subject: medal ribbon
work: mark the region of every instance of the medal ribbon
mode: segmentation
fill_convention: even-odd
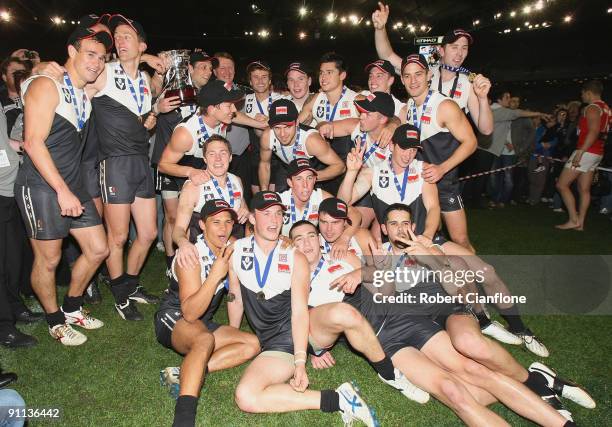
[[[378,142],[374,142],[366,152],[364,153],[362,161],[364,165],[371,156],[379,147]],[[362,132],[360,138],[361,138],[361,142],[360,149],[364,147],[367,143],[367,134],[366,132]]]
[[[138,70],[139,88],[139,93],[140,97],[137,96],[135,89],[132,83],[130,78],[121,65],[120,66],[126,77],[127,82],[132,96],[136,103],[139,115],[142,115],[142,111],[144,106],[144,102],[145,98],[144,93],[144,78],[142,77],[142,73]]]
[[[265,113],[261,104],[257,98],[258,97],[255,97],[256,103],[259,110],[261,114],[265,115],[269,115],[269,111],[272,103],[272,93],[270,92],[268,99],[268,114]]]
[[[403,202],[406,190],[408,179],[409,168],[405,168],[403,175],[402,185],[400,186],[399,182],[394,172],[392,164],[392,157],[390,154],[389,159],[389,163],[391,172],[393,176],[395,186],[400,196],[400,201]]]
[[[291,193],[290,197],[290,201],[291,217],[292,223],[293,223],[297,222],[296,218],[297,218],[296,210],[293,196]],[[301,220],[306,220],[307,218],[308,213],[310,204],[310,199],[309,199],[303,213]]]
[[[226,176],[226,185],[228,192],[230,201],[226,200],[230,205],[230,207],[234,208],[234,199],[235,201],[233,189],[229,176]],[[220,198],[225,200],[222,190],[219,183],[216,178],[212,177],[211,176],[213,184],[217,193]]]
[[[326,101],[326,121],[328,122],[332,122],[335,116],[337,108],[346,92],[347,89],[345,85],[342,90],[342,91],[341,95],[330,114],[330,103],[328,98]]]
[[[311,275],[311,281],[310,279],[311,285],[319,273],[323,265],[324,261],[324,257],[322,255],[314,271]]]
[[[421,117],[417,118],[417,110],[416,103],[413,102],[411,109],[413,123],[412,124],[420,130],[421,128],[421,120],[423,115],[426,110],[426,108],[432,94],[432,90],[429,90],[422,107]]]
[[[296,138],[292,151],[293,160],[297,158],[297,150],[299,143],[301,130],[300,129],[298,125],[296,133]],[[282,145],[279,140],[279,145],[283,156],[287,163],[290,163],[290,160],[288,158],[287,154],[284,149],[283,145]]]
[[[69,90],[71,96],[71,100],[75,113],[77,117],[77,129],[79,132],[83,129],[85,122],[85,114],[87,98],[84,89],[83,93],[81,105],[81,109],[79,110],[73,85],[69,76],[68,73],[64,73],[64,81]]]
[[[257,256],[255,252],[255,241],[253,236],[252,241],[252,247],[255,265],[255,273],[257,282],[260,289],[263,289],[266,283],[269,273],[271,265],[275,252],[278,242],[277,244],[268,256],[266,263],[263,274],[262,278],[260,274],[260,269],[259,262]]]

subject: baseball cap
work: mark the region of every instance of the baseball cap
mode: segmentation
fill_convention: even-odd
[[[421,149],[422,147],[420,140],[420,133],[419,129],[415,126],[410,124],[403,124],[396,128],[392,137],[392,142],[398,146],[403,149],[416,148]]]
[[[200,212],[201,218],[205,221],[209,216],[213,216],[221,212],[226,211],[230,212],[233,220],[237,222],[237,215],[233,208],[223,199],[211,199],[206,202],[202,208]]]
[[[395,105],[392,97],[390,94],[383,92],[378,91],[368,94],[365,99],[353,101],[360,112],[378,112],[387,117],[393,117],[395,112]]]
[[[107,25],[110,15],[107,14],[100,16],[93,14],[80,17],[80,22],[70,35],[67,41],[67,45],[73,45],[81,40],[92,38],[103,44],[108,51],[113,45],[113,37],[109,30],[99,28],[95,30],[92,28],[97,24]]]
[[[291,71],[297,71],[306,75],[307,76],[309,75],[308,71],[304,64],[301,62],[294,62],[290,63],[284,74],[286,76]]]
[[[352,225],[352,221],[348,216],[348,206],[343,200],[334,197],[330,197],[322,201],[319,206],[319,214],[324,212],[336,219],[345,219],[349,225]]]
[[[411,63],[414,63],[420,65],[423,69],[428,70],[429,70],[429,66],[426,58],[421,54],[418,54],[414,53],[416,54],[411,54],[406,57],[402,60],[401,66],[401,70],[402,72],[405,67],[405,66]]]
[[[269,114],[268,125],[271,127],[281,124],[292,124],[297,122],[298,114],[297,108],[294,103],[294,102],[288,99],[281,98],[273,102],[270,107]]]
[[[199,106],[205,108],[211,105],[217,105],[226,102],[236,103],[244,97],[244,93],[237,89],[233,89],[232,85],[226,83],[221,80],[212,80],[200,89],[197,95],[197,102]]]
[[[215,67],[218,62],[218,59],[209,55],[209,54],[205,52],[200,50],[201,51],[194,51],[190,54],[189,61],[189,62],[192,66],[196,64],[197,62],[210,61],[213,67]]]
[[[108,24],[110,29],[114,32],[116,28],[120,25],[127,25],[131,27],[137,34],[141,38],[146,41],[146,34],[142,25],[139,23],[120,14],[115,14],[110,16]]]
[[[442,41],[442,45],[456,42],[459,38],[464,37],[467,39],[469,45],[473,45],[473,39],[472,35],[465,30],[458,28],[460,29],[455,29],[451,30],[445,34]]]
[[[264,210],[270,207],[275,205],[279,205],[282,209],[282,210],[286,210],[286,206],[283,204],[279,194],[275,192],[271,191],[260,191],[255,194],[252,198],[251,203],[251,209],[256,210]]]
[[[287,177],[290,178],[304,171],[309,170],[313,171],[316,175],[316,170],[311,163],[310,159],[306,158],[298,158],[290,162],[287,167]]]
[[[365,73],[369,73],[371,69],[375,67],[387,73],[392,76],[396,73],[395,72],[394,68],[390,62],[386,60],[377,60],[365,66]]]
[[[267,71],[270,71],[271,69],[270,65],[266,62],[261,60],[257,60],[248,64],[246,68],[246,69],[248,75],[252,70],[257,69],[263,69]]]

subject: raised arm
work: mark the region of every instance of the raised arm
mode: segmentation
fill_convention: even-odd
[[[372,15],[372,21],[375,31],[375,45],[377,53],[380,59],[387,60],[393,65],[397,73],[399,74],[402,60],[392,49],[385,27],[389,16],[389,6],[379,2],[378,4],[378,8]]]

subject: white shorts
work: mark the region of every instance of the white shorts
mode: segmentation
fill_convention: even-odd
[[[594,171],[598,166],[603,158],[603,155],[599,155],[587,152],[584,152],[580,160],[580,165],[576,168],[572,166],[572,161],[576,154],[576,151],[574,151],[566,163],[564,167],[569,169],[573,169],[584,173]]]

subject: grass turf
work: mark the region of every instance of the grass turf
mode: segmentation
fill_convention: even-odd
[[[76,348],[64,347],[50,339],[45,323],[21,327],[24,332],[36,335],[40,344],[33,349],[12,351],[0,349],[3,370],[18,372],[19,380],[14,386],[30,407],[59,407],[62,411],[59,425],[76,426],[159,426],[172,424],[174,402],[158,381],[159,370],[167,366],[178,366],[181,360],[179,356],[161,347],[155,340],[152,319],[156,307],[139,305],[146,321],[131,323],[121,320],[113,308],[110,292],[102,285],[103,303],[92,308],[93,315],[106,321],[105,327],[96,331],[87,331],[88,343]],[[580,426],[608,426],[612,415],[610,394],[607,383],[612,377],[610,358],[612,347],[609,331],[610,316],[526,316],[526,323],[540,336],[552,353],[545,363],[559,371],[562,376],[574,379],[587,387],[599,405],[593,410],[586,410],[571,402],[565,401]],[[557,231],[551,227],[566,218],[543,208],[514,207],[496,211],[478,210],[468,212],[470,235],[479,252],[489,254],[610,254],[610,221],[596,214],[588,218],[586,232]],[[357,381],[366,400],[376,409],[383,426],[448,426],[461,424],[452,412],[435,400],[421,406],[411,402],[378,380],[367,363],[340,344],[332,351],[338,363],[333,369],[322,371],[308,370],[312,389],[333,388],[350,378]],[[237,426],[341,425],[339,415],[311,411],[266,415],[243,414],[234,404],[233,392],[243,370],[243,366],[208,376],[202,391],[198,409],[197,424]],[[161,293],[166,286],[164,257],[156,251],[149,259],[142,274],[142,283],[151,291]],[[513,425],[532,425],[497,403],[492,408]],[[505,346],[525,366],[538,358],[518,347]],[[224,306],[217,315],[217,321],[227,321]],[[30,425],[39,425],[45,422],[33,420]]]

